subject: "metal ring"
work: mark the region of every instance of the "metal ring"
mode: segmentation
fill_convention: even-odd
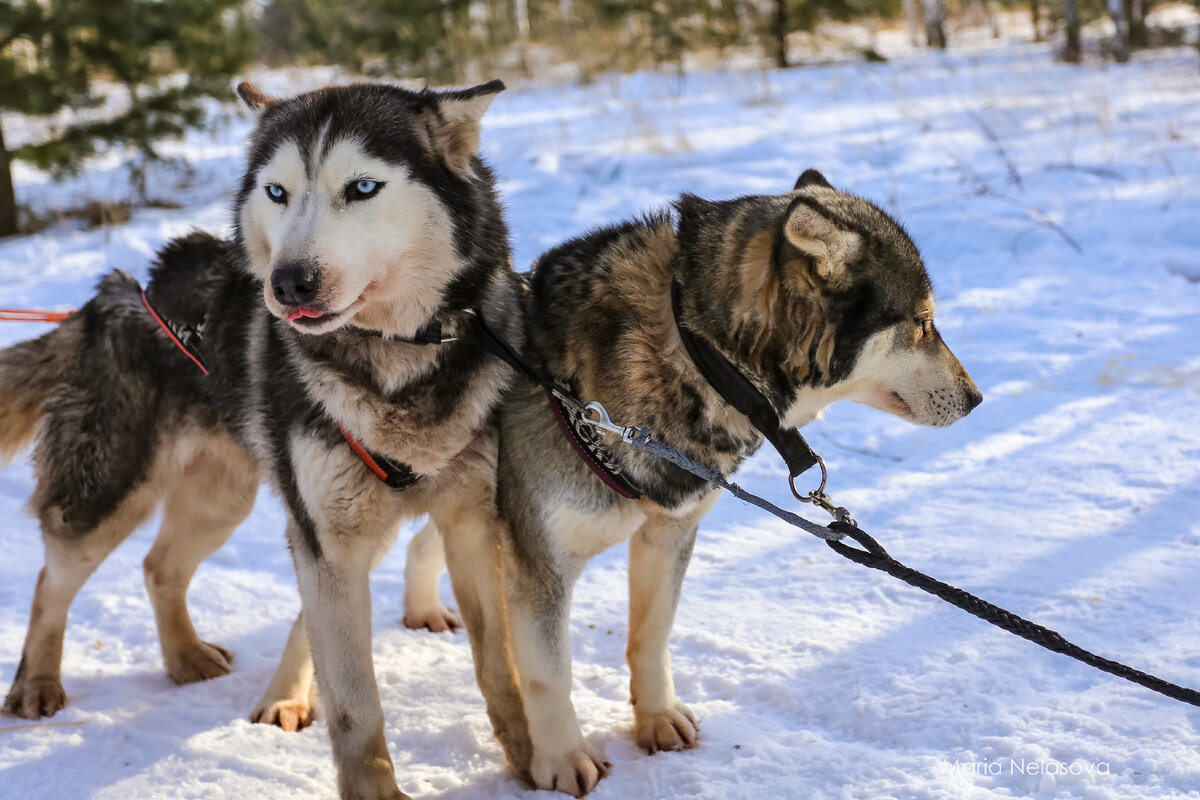
[[[801,502],[810,503],[815,502],[816,496],[824,496],[824,491],[826,487],[828,478],[828,472],[827,467],[824,461],[820,456],[816,456],[816,464],[821,468],[821,481],[819,487],[815,490],[806,495],[802,495],[796,487],[795,482],[796,478],[802,473],[798,473],[789,475],[789,486],[795,498]]]

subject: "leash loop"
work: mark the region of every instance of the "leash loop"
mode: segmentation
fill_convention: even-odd
[[[820,487],[802,495],[796,486],[796,479],[804,472],[791,471],[789,475],[789,486],[794,497],[801,502],[813,503],[832,512],[830,507],[827,507],[825,503],[818,501],[818,497],[828,500],[825,490],[828,480],[828,471],[826,463],[821,456],[814,454],[821,473]]]
[[[883,563],[891,560],[890,553],[871,536],[859,528],[847,513],[829,524],[829,528],[856,542],[864,548],[863,550],[850,546],[842,540],[825,540],[838,554],[858,563],[880,569],[884,569]],[[845,508],[838,511],[845,512]]]

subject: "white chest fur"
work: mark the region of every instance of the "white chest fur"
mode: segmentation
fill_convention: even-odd
[[[564,556],[582,559],[589,559],[609,548],[626,540],[633,535],[645,520],[646,516],[634,502],[623,500],[598,512],[584,511],[565,505],[557,505],[546,512],[548,530],[553,532],[555,545]]]

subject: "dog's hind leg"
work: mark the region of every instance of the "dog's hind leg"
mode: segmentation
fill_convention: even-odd
[[[409,544],[406,557],[403,625],[412,629],[426,629],[433,632],[453,631],[463,624],[441,604],[439,593],[439,580],[447,565],[443,538],[431,520],[419,530]]]
[[[317,693],[312,656],[302,612],[294,622],[279,664],[267,688],[250,716],[250,722],[276,725],[286,731],[297,731],[311,724],[316,714]]]
[[[317,713],[318,688],[315,682],[312,657],[302,612],[293,625],[281,660],[267,688],[250,715],[250,722],[275,725],[286,731],[297,731],[311,724]],[[438,579],[446,567],[446,557],[441,535],[431,520],[420,529],[408,547],[405,575],[405,625],[411,628],[425,628],[435,631],[453,630],[462,624],[441,605],[438,593]]]
[[[252,509],[259,484],[257,465],[247,453],[225,437],[214,437],[201,442],[201,448],[174,482],[167,494],[160,531],[143,564],[146,587],[152,603],[166,672],[178,685],[217,677],[230,672],[233,655],[221,646],[202,641],[196,633],[187,608],[186,595],[189,584],[200,563],[223,545]]]
[[[492,499],[486,502],[454,499],[440,504],[431,513],[443,534],[453,588],[471,643],[477,681],[485,700],[493,729],[514,772],[525,780],[529,779],[532,748],[513,655],[504,590],[503,561],[500,550],[501,537]]]
[[[631,539],[629,547],[630,623],[627,656],[631,671],[631,697],[634,707],[636,743],[651,753],[661,750],[677,750],[696,746],[699,727],[692,712],[676,698],[668,648],[668,643],[684,576],[692,551],[699,521],[716,500],[718,493],[712,492],[686,516],[678,517],[656,508],[647,508],[647,519]]]
[[[17,673],[4,702],[4,711],[29,720],[52,715],[65,705],[66,697],[61,681],[61,664],[65,631],[69,608],[78,591],[111,551],[150,516],[156,504],[157,494],[147,485],[125,497],[116,510],[95,527],[82,533],[74,532],[64,520],[62,510],[56,507],[43,508],[41,514],[46,563],[39,575],[30,614],[30,623]]]

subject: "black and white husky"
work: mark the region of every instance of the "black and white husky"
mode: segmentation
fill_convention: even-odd
[[[492,173],[476,153],[482,115],[503,85],[497,81],[463,91],[415,92],[382,85],[331,87],[287,99],[270,98],[245,83],[238,92],[260,115],[235,208],[236,234],[228,243],[197,233],[166,246],[144,292],[130,276],[116,271],[101,280],[96,296],[54,331],[0,352],[0,455],[11,456],[36,434],[36,488],[30,503],[42,527],[47,562],[39,577],[20,665],[4,703],[5,711],[30,719],[54,714],[65,702],[60,663],[68,606],[99,563],[161,504],[164,522],[144,567],[168,675],[182,683],[225,674],[232,654],[199,638],[186,611],[185,591],[198,564],[222,545],[251,509],[261,479],[282,495],[304,609],[279,672],[255,714],[294,727],[308,718],[314,660],[344,798],[401,798],[387,749],[371,654],[369,571],[394,540],[402,518],[427,513],[449,537],[445,552],[476,651],[504,653],[494,616],[502,606],[486,541],[495,502],[496,434],[490,420],[512,374],[467,335],[472,316],[481,314],[497,334],[518,345],[522,337],[519,290]],[[435,593],[408,614],[411,623],[445,624]],[[514,719],[511,710],[491,709],[504,743],[503,719]],[[440,567],[436,540],[425,563]],[[478,660],[481,683],[489,684],[488,665]],[[501,666],[493,683],[512,680]],[[508,752],[517,764],[529,755]]]

